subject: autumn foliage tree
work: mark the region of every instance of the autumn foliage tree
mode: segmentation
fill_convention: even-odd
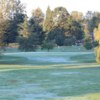
[[[99,23],[98,28],[95,28],[94,31],[94,37],[95,41],[99,42],[98,43],[97,47],[95,49],[96,55],[96,59],[97,63],[100,63],[100,45],[99,47],[100,43],[100,25]]]
[[[44,20],[43,26],[43,30],[47,32],[47,33],[51,31],[53,28],[54,23],[53,20],[53,11],[49,8],[51,7],[48,7],[46,12],[46,16]]]

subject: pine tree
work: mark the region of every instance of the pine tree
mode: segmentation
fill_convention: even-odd
[[[35,51],[37,47],[37,46],[34,42],[34,37],[33,37],[31,33],[30,35],[29,29],[29,25],[28,18],[29,17],[25,16],[24,21],[21,25],[20,23],[20,29],[19,33],[20,35],[18,39],[19,46],[19,50],[24,51]]]

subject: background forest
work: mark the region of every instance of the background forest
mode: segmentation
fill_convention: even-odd
[[[25,7],[21,2],[20,0],[0,0],[0,48],[5,50],[7,46],[8,46],[11,44],[18,48],[22,51],[36,51],[38,48],[45,49],[49,50],[55,47],[64,46],[70,46],[74,45],[78,46],[80,45],[84,46],[88,50],[93,48],[94,47],[99,45],[99,33],[100,29],[99,25],[100,21],[100,12],[97,12],[87,11],[86,15],[83,15],[82,12],[74,11],[73,10],[70,14],[65,7],[57,7],[53,10],[52,11],[48,5],[45,15],[42,11],[41,8],[33,9],[31,17],[28,17],[25,11]]]

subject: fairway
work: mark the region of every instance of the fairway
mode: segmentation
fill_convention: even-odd
[[[100,72],[100,68],[92,68],[74,69],[57,68],[47,69],[43,69],[39,68],[39,69],[16,70],[11,71],[4,71],[0,72],[0,99],[3,100],[49,100],[47,99],[54,100],[59,100],[57,99],[65,100],[67,99],[63,99],[70,96],[75,96],[84,95],[90,93],[95,93],[100,92],[100,81],[99,76]],[[99,100],[98,98],[97,100]]]
[[[99,1],[93,0],[90,1],[88,0],[45,0],[45,2],[42,0],[0,0],[0,100],[100,100],[100,6]]]
[[[18,52],[16,53],[6,53],[2,56],[1,57],[2,59],[0,60],[0,64],[8,64],[23,65],[50,65],[54,64],[52,65],[57,64],[73,64],[82,62],[79,60],[81,59],[86,59],[88,63],[89,60],[91,60],[91,57],[91,54],[93,59],[92,60],[94,63],[95,61],[94,53],[92,52]],[[90,57],[89,59],[87,58],[87,59],[81,56],[83,56],[85,55],[87,56]],[[76,60],[77,56],[78,54],[80,58],[81,57],[81,58],[77,59]],[[90,56],[89,56],[87,55],[90,55]]]
[[[94,53],[90,52],[26,52],[20,52],[18,53],[6,53],[2,56],[2,60],[0,60],[1,65],[0,66],[0,100],[98,100],[99,96],[98,97],[100,90],[100,81],[99,77],[100,73],[100,69],[99,65],[95,63]],[[91,63],[87,63],[84,59],[86,59],[90,61],[91,59]],[[96,98],[97,99],[94,99],[95,96],[91,96],[96,94]],[[83,62],[80,60],[78,60],[82,58]],[[87,99],[82,99],[84,98],[89,98]],[[90,57],[90,59],[87,58]],[[77,59],[74,58],[76,57]]]

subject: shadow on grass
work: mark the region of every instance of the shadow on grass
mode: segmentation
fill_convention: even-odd
[[[49,65],[62,64],[66,64],[62,62],[63,63],[59,62],[56,62],[44,61],[33,59],[35,60],[31,60],[24,57],[19,57],[13,56],[4,55],[0,56],[0,64],[5,65]]]
[[[0,64],[25,64],[23,63],[27,61],[27,59],[23,57],[19,57],[9,56],[3,55],[1,56],[0,57]]]
[[[71,59],[72,60],[82,63],[95,63],[96,62],[95,59],[95,55],[93,54],[81,54],[83,55],[72,56]]]

